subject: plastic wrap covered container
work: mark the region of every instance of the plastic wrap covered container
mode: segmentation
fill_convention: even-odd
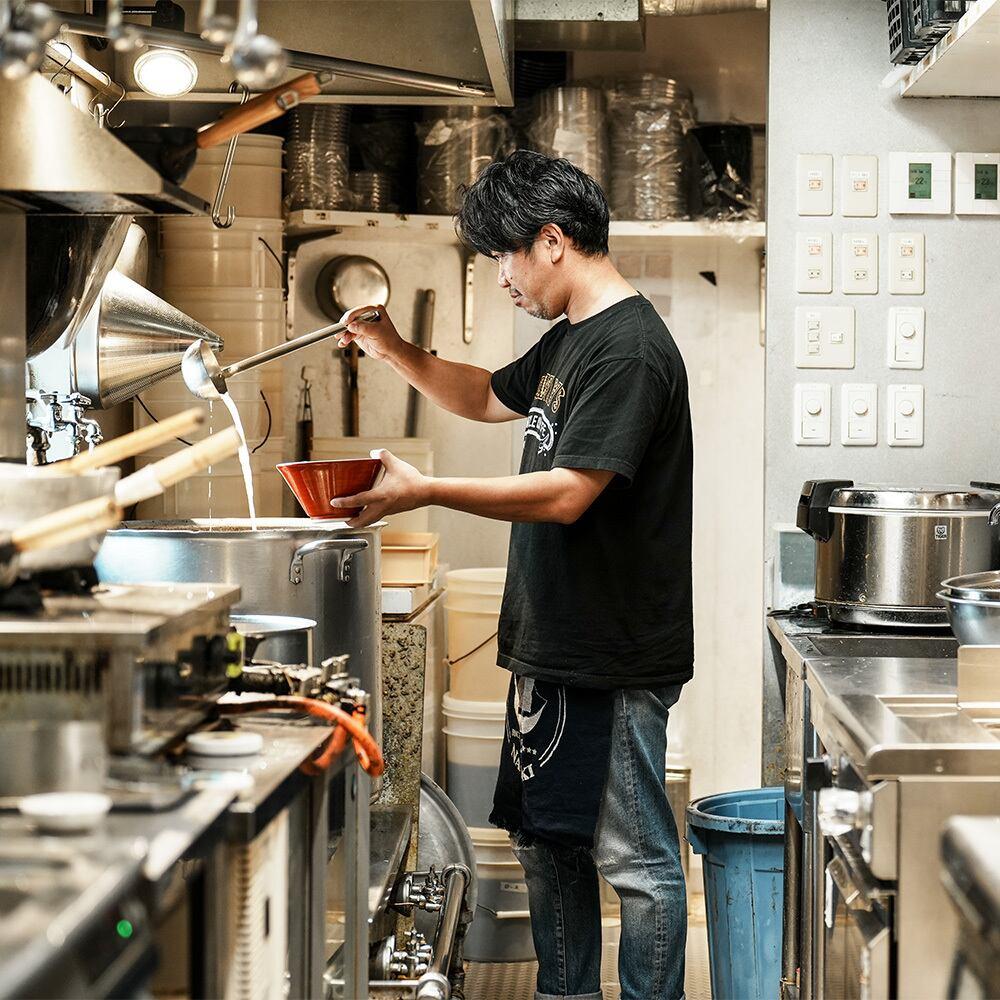
[[[532,102],[533,115],[528,130],[528,137],[533,148],[549,156],[565,158],[595,179],[604,191],[608,189],[609,163],[605,94],[598,87],[582,85],[566,85],[549,88],[536,94]]]
[[[286,171],[283,203],[286,210],[350,208],[351,199],[349,185],[349,154],[348,137],[350,109],[346,106],[305,104],[294,108],[287,117],[287,137],[285,145],[285,159]]]

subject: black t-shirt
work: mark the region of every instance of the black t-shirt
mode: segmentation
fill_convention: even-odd
[[[526,355],[492,375],[492,388],[503,405],[528,417],[521,474],[561,467],[614,471],[616,477],[575,524],[514,523],[511,532],[507,577],[499,625],[499,664],[519,675],[589,687],[645,687],[686,681],[693,673],[691,549],[693,455],[686,370],[668,329],[645,298],[636,294],[579,323],[557,322]]]

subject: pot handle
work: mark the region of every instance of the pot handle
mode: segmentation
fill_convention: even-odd
[[[848,488],[854,485],[853,481],[837,480],[811,480],[804,483],[797,507],[796,526],[820,542],[827,542],[833,534],[832,516],[829,511],[830,502],[833,492],[839,489]]]
[[[304,557],[315,552],[333,549],[338,552],[337,577],[341,583],[350,583],[350,564],[354,554],[369,547],[368,540],[360,538],[332,538],[314,540],[296,548],[289,569],[289,581],[296,586],[302,582]]]

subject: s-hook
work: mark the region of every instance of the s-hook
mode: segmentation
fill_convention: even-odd
[[[222,203],[231,170],[239,135],[235,134],[230,140],[219,183],[211,211],[212,222],[216,228],[225,229],[229,228],[233,225],[236,215],[234,207],[230,204],[227,208],[225,220],[221,215]],[[250,95],[250,90],[245,86],[235,81],[229,87],[230,93],[236,93],[238,89],[242,91],[241,105],[246,103]]]

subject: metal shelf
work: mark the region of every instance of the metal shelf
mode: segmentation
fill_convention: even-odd
[[[901,79],[900,94],[905,97],[1000,97],[1000,0],[978,0],[931,51]]]
[[[323,230],[332,233],[350,231],[350,235],[389,235],[418,242],[459,245],[451,215],[404,215],[333,210],[301,210],[287,214],[286,233],[289,238],[323,235]],[[766,225],[762,222],[715,223],[703,221],[612,221],[610,228],[610,238],[627,240],[657,238],[712,238],[763,241]]]

